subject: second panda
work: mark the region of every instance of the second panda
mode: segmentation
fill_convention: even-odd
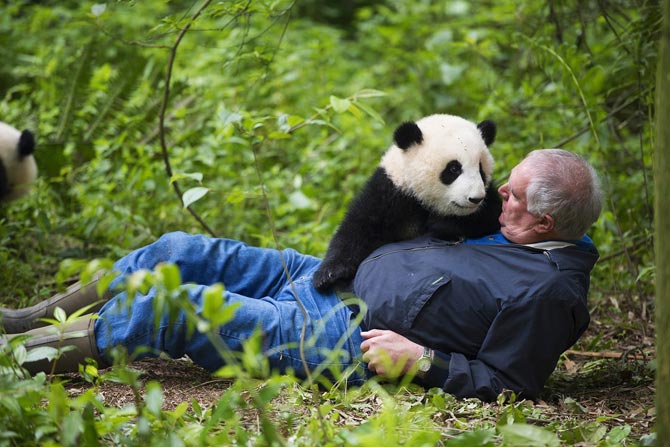
[[[378,167],[363,189],[352,201],[344,218],[330,242],[325,258],[313,277],[314,287],[323,292],[337,286],[344,286],[353,278],[361,262],[374,250],[387,243],[409,239],[428,233],[442,239],[453,240],[463,237],[481,237],[498,231],[501,200],[492,181],[493,159],[489,149],[495,138],[497,126],[489,119],[476,124],[458,116],[436,113],[416,121],[403,123],[394,131],[394,143],[384,155]]]
[[[18,199],[28,193],[30,186],[35,180],[37,176],[37,165],[34,158],[35,142],[34,135],[28,130],[19,131],[10,125],[0,121],[0,206],[4,206],[4,203]]]

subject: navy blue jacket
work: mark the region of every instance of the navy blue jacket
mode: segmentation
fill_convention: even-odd
[[[504,390],[511,390],[524,399],[538,396],[562,353],[575,343],[588,326],[589,316],[586,301],[589,285],[589,274],[599,255],[592,243],[578,242],[563,248],[541,249],[510,243],[497,243],[504,239],[498,234],[483,244],[454,243],[427,237],[385,245],[371,254],[360,266],[353,284],[354,291],[368,306],[363,325],[369,329],[391,329],[415,342],[436,349],[436,360],[421,382],[426,387],[439,387],[459,397],[475,397],[489,401],[494,400]]]

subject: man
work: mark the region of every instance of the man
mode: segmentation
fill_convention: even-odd
[[[112,283],[110,290],[128,274],[166,262],[176,263],[180,270],[191,301],[200,307],[206,287],[218,282],[225,284],[225,302],[240,305],[231,321],[219,327],[218,334],[232,352],[242,352],[242,343],[260,327],[263,335],[263,350],[272,367],[280,371],[293,370],[300,378],[307,375],[304,366],[339,371],[355,366],[361,356],[369,373],[387,377],[399,372],[416,374],[415,381],[427,387],[437,386],[457,396],[494,400],[503,390],[512,390],[523,398],[536,398],[562,353],[574,344],[589,324],[586,302],[590,272],[599,255],[585,232],[599,216],[602,200],[598,177],[590,165],[577,155],[557,148],[534,151],[512,170],[509,181],[498,189],[502,198],[501,232],[484,238],[453,243],[426,237],[390,244],[375,251],[361,264],[352,286],[354,292],[368,307],[360,326],[351,323],[357,316],[355,306],[345,306],[337,293],[319,294],[312,285],[312,275],[321,260],[289,249],[281,251],[246,246],[242,242],[171,233],[123,258],[114,265],[121,276]],[[194,362],[213,372],[225,364],[204,333],[187,334],[184,314],[173,323],[163,314],[156,329],[153,303],[156,292],[153,288],[145,295],[137,294],[129,307],[118,304],[126,302],[125,291],[111,298],[98,312],[99,318],[72,328],[80,335],[71,340],[81,349],[60,360],[59,371],[74,370],[85,355],[109,364],[108,350],[121,345],[133,354],[143,345],[178,358],[187,353]],[[69,312],[95,300],[90,293],[76,288],[32,308],[19,311],[2,310],[7,331],[24,332],[36,318],[51,314],[56,304]],[[26,343],[31,347],[55,344],[42,328],[29,331],[38,336]],[[301,358],[298,344],[303,323],[307,323],[305,358]],[[32,372],[50,367],[44,362],[24,365]],[[295,298],[297,294],[308,315],[307,322]],[[355,383],[363,378],[353,373],[348,380]]]

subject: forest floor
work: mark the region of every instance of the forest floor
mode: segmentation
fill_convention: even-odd
[[[630,426],[630,439],[637,439],[652,432],[655,420],[654,355],[653,325],[649,323],[642,325],[630,314],[593,316],[590,328],[577,345],[565,354],[546,386],[541,400],[527,403],[539,417],[527,418],[527,423],[543,426],[554,423],[561,427],[575,427],[580,430],[596,430],[600,427]],[[133,368],[140,371],[143,382],[154,380],[161,384],[164,396],[164,409],[171,410],[183,402],[191,403],[195,398],[203,409],[215,403],[230,385],[229,381],[216,378],[185,359],[175,360],[159,358],[142,360],[133,364]],[[98,393],[106,405],[120,407],[134,403],[133,391],[127,386],[105,381],[99,386]],[[475,410],[456,413],[462,427],[463,419],[481,427],[482,418],[489,418],[494,425],[498,412],[496,403],[481,403],[474,399],[475,404],[466,406]],[[368,414],[360,414],[360,405],[342,409],[346,415],[342,419],[354,424],[365,421],[373,404],[368,402],[367,408]],[[71,394],[75,396],[91,386],[80,378],[72,376],[66,386]],[[291,411],[302,412],[308,417],[308,406],[314,403],[306,396],[303,406],[290,405]],[[435,416],[446,430],[453,424],[444,414]],[[289,404],[281,401],[281,394],[272,407],[286,409]],[[256,417],[249,415],[248,420],[250,431],[256,427]]]

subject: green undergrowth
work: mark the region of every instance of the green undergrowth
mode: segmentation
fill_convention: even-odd
[[[225,445],[335,445],[339,446],[420,445],[473,446],[651,445],[652,437],[621,421],[623,415],[615,413],[593,415],[575,399],[564,397],[554,407],[527,401],[509,402],[502,398],[496,403],[485,403],[472,399],[457,399],[437,389],[426,391],[418,387],[381,384],[371,381],[359,388],[320,390],[304,387],[292,376],[274,376],[265,380],[237,377],[211,404],[203,405],[185,393],[183,400],[170,410],[164,410],[164,390],[159,381],[143,381],[141,371],[128,366],[116,367],[100,375],[90,364],[83,374],[87,381],[86,390],[74,397],[67,394],[68,383],[40,374],[33,378],[22,378],[4,371],[0,379],[0,422],[3,427],[0,445],[18,446],[45,445],[63,446],[84,445],[183,445],[194,446]],[[101,391],[109,383],[126,387],[137,397],[120,407],[106,405]]]
[[[72,398],[67,392],[68,383],[41,375],[23,379],[5,372],[1,375],[0,422],[3,427],[0,445],[19,446],[130,445],[213,446],[217,445],[374,446],[432,446],[436,445],[465,446],[653,445],[651,435],[638,433],[627,423],[621,423],[621,414],[590,415],[575,399],[564,398],[556,408],[527,401],[486,403],[471,399],[457,399],[437,389],[426,391],[415,386],[382,385],[372,381],[359,388],[320,390],[303,387],[294,377],[276,376],[266,379],[237,378],[208,406],[186,396],[171,410],[164,410],[164,390],[158,381],[144,381],[138,371],[129,366],[115,368],[98,376],[94,368],[88,367],[86,391]],[[105,405],[102,390],[109,382],[131,389],[136,398],[120,407]]]
[[[373,379],[358,388],[346,385],[347,371],[330,371],[336,382],[315,374],[304,380],[270,371],[267,359],[261,352],[259,336],[248,339],[242,353],[230,352],[215,331],[234,316],[235,308],[224,303],[221,284],[210,286],[203,294],[202,313],[188,301],[177,266],[160,264],[154,271],[137,271],[124,284],[129,297],[153,287],[156,293],[153,305],[157,314],[166,315],[172,320],[183,316],[188,332],[197,331],[209,337],[216,354],[225,359],[226,364],[203,383],[193,382],[187,368],[182,377],[185,387],[182,394],[167,401],[166,390],[159,380],[149,378],[142,366],[136,368],[122,349],[114,352],[115,366],[100,371],[93,360],[79,366],[79,373],[61,377],[41,372],[32,377],[21,367],[27,362],[42,359],[56,360],[68,349],[66,339],[58,349],[42,347],[28,350],[24,347],[25,337],[14,338],[0,348],[0,446],[118,446],[218,446],[222,445],[323,446],[469,446],[652,445],[653,436],[628,422],[614,411],[594,411],[563,392],[579,392],[579,382],[586,389],[602,388],[605,374],[596,364],[586,364],[580,377],[569,379],[567,372],[555,374],[547,396],[553,402],[517,400],[513,394],[502,394],[495,403],[483,403],[476,399],[458,399],[439,389],[424,390],[405,379],[398,383],[380,383]],[[85,282],[93,272],[112,267],[110,261],[99,260],[89,263],[69,262],[59,272],[66,277],[79,270]],[[61,339],[69,323],[84,317],[85,309],[69,316],[58,308],[50,322]],[[212,388],[206,403],[189,396],[189,391],[224,379],[228,386]],[[105,395],[111,385],[127,390],[129,399],[106,403]],[[650,373],[638,369],[638,381],[648,381]],[[100,281],[104,287],[113,278],[104,275]],[[171,369],[169,361],[162,368]],[[606,385],[611,390],[615,382]]]

